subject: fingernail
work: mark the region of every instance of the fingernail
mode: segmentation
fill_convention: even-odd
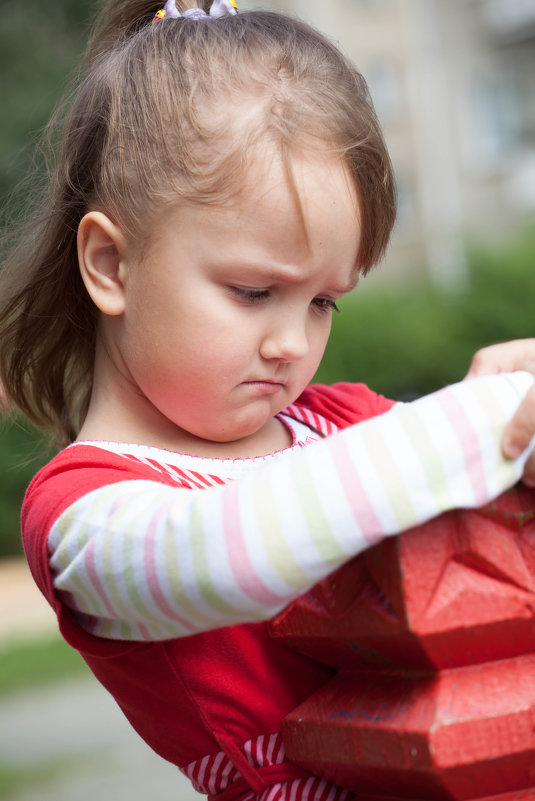
[[[507,458],[512,459],[512,460],[518,458],[522,454],[522,450],[516,443],[512,442],[504,442],[504,452]]]

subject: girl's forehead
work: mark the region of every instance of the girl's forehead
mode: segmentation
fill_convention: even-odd
[[[320,241],[331,236],[338,236],[340,228],[356,230],[359,220],[359,207],[356,190],[350,172],[340,157],[324,152],[302,150],[291,154],[287,160],[277,156],[256,166],[250,173],[242,195],[241,213],[247,215],[258,214],[267,224],[270,216],[280,228],[287,229],[296,241],[309,247],[315,240]]]
[[[265,222],[265,217],[284,220],[289,226],[297,224],[305,228],[318,221],[309,219],[316,215],[326,216],[330,211],[344,212],[352,218],[354,223],[360,223],[360,203],[353,176],[348,166],[339,155],[331,153],[326,149],[296,148],[286,155],[274,146],[267,145],[258,149],[243,171],[235,177],[235,187],[221,197],[210,202],[194,200],[171,202],[171,212],[177,223],[211,218],[216,223],[218,219],[238,226],[255,224],[260,217]],[[162,210],[158,218],[164,222],[170,211]]]
[[[236,209],[246,209],[251,203],[278,208],[282,205],[293,207],[293,211],[300,217],[304,217],[318,206],[324,209],[327,203],[340,207],[349,207],[358,219],[359,207],[356,186],[350,170],[341,157],[326,150],[297,149],[285,155],[272,148],[266,148],[252,161],[242,184],[230,204]]]
[[[352,283],[358,268],[357,262],[360,244],[359,208],[355,189],[348,171],[341,159],[330,154],[305,152],[293,154],[290,161],[284,162],[281,157],[254,162],[239,192],[226,203],[215,205],[190,204],[177,206],[163,221],[162,241],[179,251],[212,260],[217,249],[217,261],[271,265],[278,268],[282,266],[291,278],[293,270],[298,276],[301,263],[321,263],[327,258],[343,264],[344,279],[339,282],[344,286]]]
[[[246,225],[256,226],[257,222],[278,221],[290,227],[318,227],[325,217],[333,225],[336,221],[336,214],[346,213],[358,224],[360,217],[358,196],[350,171],[339,157],[327,153],[302,151],[285,158],[268,150],[264,157],[258,157],[252,161],[235,191],[220,202],[210,203],[197,202],[179,203],[176,207],[177,218],[187,220],[212,218],[215,225],[218,220],[240,227]]]

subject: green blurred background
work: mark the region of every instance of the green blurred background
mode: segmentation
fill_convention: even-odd
[[[342,305],[342,313],[335,318],[331,340],[317,380],[329,383],[337,380],[364,381],[374,389],[390,397],[407,399],[433,390],[464,375],[474,352],[480,347],[497,341],[534,335],[532,299],[535,295],[535,227],[528,219],[509,240],[485,248],[485,243],[472,241],[468,246],[468,280],[464,285],[442,290],[425,281],[390,284],[372,281],[368,288],[365,281]],[[0,192],[3,210],[3,225],[16,202],[10,195],[32,161],[34,144],[55,103],[67,85],[83,47],[95,3],[90,0],[27,0],[23,3],[3,2],[0,18],[0,61],[1,65]],[[0,431],[0,557],[20,555],[19,512],[23,491],[38,466],[45,461],[50,451],[32,430],[19,420],[2,420]]]
[[[0,6],[0,195],[2,227],[13,213],[13,207],[23,204],[23,193],[14,198],[12,193],[34,161],[35,146],[55,104],[64,91],[82,52],[87,34],[88,22],[94,12],[95,3],[88,0],[25,0],[24,4],[1,1]],[[21,553],[19,526],[20,506],[25,487],[38,466],[46,460],[49,451],[38,435],[21,420],[8,421],[0,419],[0,557],[17,555]]]

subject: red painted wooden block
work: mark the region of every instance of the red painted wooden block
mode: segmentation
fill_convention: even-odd
[[[480,511],[454,511],[396,538],[384,542],[350,562],[278,616],[272,625],[272,635],[286,638],[304,653],[340,669],[336,677],[286,719],[283,732],[289,758],[313,771],[357,792],[359,800],[405,801],[409,799],[467,801],[535,801],[535,492],[519,486]]]

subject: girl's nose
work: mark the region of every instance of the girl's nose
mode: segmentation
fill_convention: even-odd
[[[274,320],[272,329],[263,339],[260,350],[261,356],[267,360],[278,360],[288,362],[292,362],[300,360],[308,353],[309,345],[305,322],[289,315],[289,319]]]

